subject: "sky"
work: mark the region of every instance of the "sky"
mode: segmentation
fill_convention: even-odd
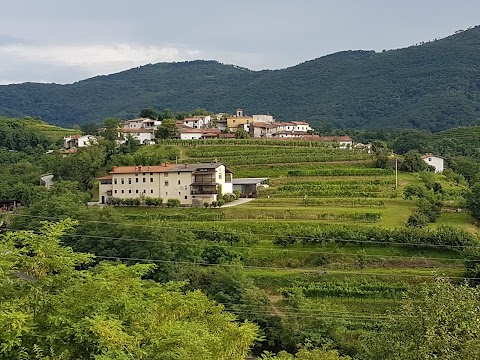
[[[283,68],[339,51],[350,50],[377,50],[399,48],[450,35],[456,31],[480,24],[480,1],[468,0],[233,0],[61,0],[0,0],[0,84],[28,82],[70,83],[97,75],[113,73],[150,63],[208,59],[249,68],[254,70]]]

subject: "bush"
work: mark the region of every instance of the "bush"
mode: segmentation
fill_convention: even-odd
[[[133,198],[131,204],[132,202],[132,206],[139,206],[141,202],[140,198]]]
[[[121,199],[117,198],[115,198],[111,197],[113,198],[108,198],[106,201],[106,203],[107,205],[118,206],[122,203]]]
[[[240,198],[241,193],[240,192],[239,190],[233,190],[233,194],[235,195],[236,199]]]
[[[429,218],[424,213],[417,211],[410,215],[407,221],[407,226],[414,227],[421,227],[425,225],[429,222]]]
[[[176,199],[168,199],[167,202],[167,207],[179,207],[180,205],[180,200]]]
[[[217,208],[217,201],[213,201],[210,205],[210,206],[215,208],[216,206]]]
[[[420,185],[409,185],[404,188],[403,195],[404,193],[404,199],[410,199],[413,197],[424,198],[426,195],[426,191],[424,187]]]
[[[207,208],[211,205],[209,203],[205,202],[204,201],[203,205],[206,209]]]
[[[218,201],[216,202],[218,207],[220,207],[224,205],[225,203],[226,202],[222,199],[218,199],[220,200],[216,200]]]

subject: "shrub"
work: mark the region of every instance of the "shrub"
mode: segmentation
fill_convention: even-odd
[[[139,206],[141,202],[140,198],[133,198],[132,201],[132,206]]]
[[[117,198],[115,198],[111,197],[113,198],[109,198],[106,200],[106,204],[108,205],[117,206],[121,204],[122,203],[121,199]]]
[[[218,207],[220,207],[224,205],[225,203],[226,202],[222,199],[218,199],[220,200],[216,200],[218,201],[216,202]]]
[[[215,208],[216,206],[217,208],[217,201],[213,201],[210,205],[210,206]]]
[[[153,198],[148,197],[147,196],[144,200],[145,205],[149,206],[153,206],[155,201],[154,200]]]
[[[240,196],[241,194],[239,190],[233,190],[233,193],[237,199],[241,197]]]
[[[403,194],[404,192],[404,199],[410,199],[413,197],[424,198],[426,195],[426,191],[424,187],[419,185],[409,185],[404,188]]]
[[[225,194],[222,196],[222,200],[226,203],[230,202],[231,201],[230,198],[229,194]]]
[[[414,227],[421,227],[425,225],[429,222],[429,218],[424,213],[417,211],[410,215],[407,221],[407,226]]]
[[[207,208],[211,205],[209,203],[205,202],[204,201],[203,205],[206,209]]]
[[[176,199],[168,199],[167,202],[167,207],[179,207],[180,205],[180,200]]]

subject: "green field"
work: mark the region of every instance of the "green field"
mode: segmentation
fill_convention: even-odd
[[[116,208],[126,222],[147,224],[148,226],[177,229],[187,233],[204,234],[206,243],[216,251],[220,249],[239,259],[247,276],[269,296],[271,313],[284,318],[291,316],[304,316],[322,326],[325,317],[335,317],[333,328],[337,343],[347,349],[354,345],[356,336],[363,331],[369,331],[381,321],[383,315],[397,310],[405,295],[414,296],[419,286],[428,286],[435,278],[445,276],[460,282],[465,272],[465,263],[461,249],[451,245],[441,232],[447,226],[453,226],[464,231],[476,244],[478,230],[471,216],[465,212],[445,211],[435,223],[430,224],[424,229],[413,229],[404,240],[399,234],[403,233],[408,218],[418,207],[413,201],[403,199],[403,189],[410,184],[423,186],[424,180],[419,174],[399,173],[397,186],[393,170],[375,169],[369,155],[345,150],[284,145],[246,144],[222,142],[221,146],[209,144],[192,146],[190,142],[184,143],[177,141],[141,149],[142,153],[152,156],[165,150],[165,145],[172,146],[178,151],[180,161],[195,162],[218,160],[234,171],[235,177],[269,177],[269,187],[261,190],[256,200],[239,206],[215,209],[122,207]],[[445,191],[445,204],[457,204],[464,187],[449,180],[445,176],[432,174],[430,180],[440,183]],[[293,305],[292,299],[300,293],[301,305]],[[280,244],[282,239],[295,239],[293,243]],[[252,308],[246,308],[244,314],[252,313]],[[236,238],[232,241],[228,234],[235,234]],[[440,235],[430,235],[438,230]]]

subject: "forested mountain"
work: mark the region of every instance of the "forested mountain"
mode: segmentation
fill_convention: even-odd
[[[247,113],[270,113],[280,120],[307,119],[315,125],[364,129],[385,128],[414,128],[438,131],[459,126],[480,124],[480,26],[446,38],[407,48],[378,53],[371,51],[346,51],[323,57],[281,70],[255,71],[211,61],[198,61],[149,65],[106,76],[100,76],[67,85],[29,83],[0,86],[0,113],[12,116],[36,115],[58,124],[69,125],[92,121],[99,121],[106,116],[127,117],[137,115],[139,108],[154,107],[160,109],[167,107],[177,111],[201,108],[219,112],[233,112],[236,107],[243,107]]]

